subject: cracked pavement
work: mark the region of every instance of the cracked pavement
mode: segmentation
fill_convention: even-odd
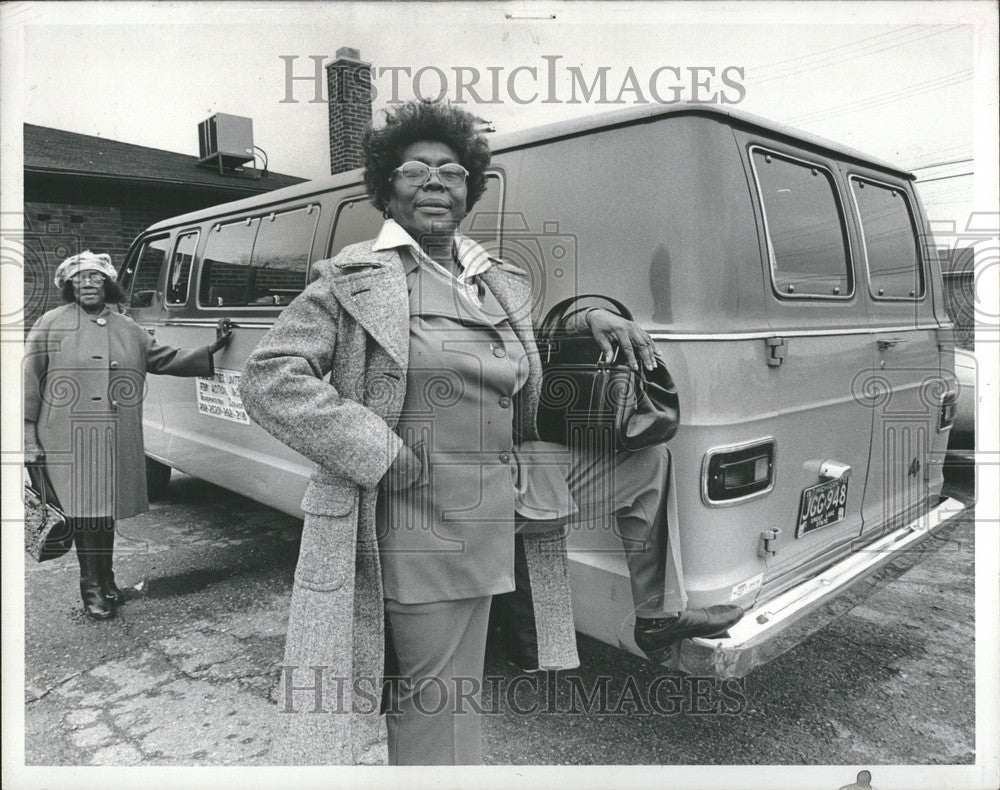
[[[129,599],[112,622],[92,623],[79,610],[77,561],[73,555],[26,568],[26,765],[263,765],[281,763],[271,753],[270,732],[281,716],[270,698],[280,664],[301,522],[223,490],[175,472],[168,497],[144,515],[119,523],[115,572]],[[483,724],[487,764],[808,764],[971,763],[974,759],[974,729],[973,518],[971,513],[938,535],[912,568],[897,578],[889,578],[827,627],[748,676],[742,685],[743,705],[735,715],[702,715],[688,710],[670,715],[567,714],[565,682],[553,690],[561,711],[519,716],[505,698]],[[572,672],[586,685],[610,675],[609,696],[620,695],[626,677],[643,687],[658,678],[657,667],[580,635],[581,668]],[[517,676],[490,640],[485,673],[509,681]],[[972,501],[970,471],[953,472],[946,493]],[[518,697],[523,708],[533,692],[522,689]],[[546,679],[536,697],[546,700]]]

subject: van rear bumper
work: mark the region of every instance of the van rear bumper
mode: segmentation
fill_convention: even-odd
[[[966,509],[957,499],[945,498],[934,508],[906,525],[860,549],[816,576],[749,610],[740,622],[730,630],[725,638],[701,638],[684,640],[667,664],[680,671],[699,676],[743,677],[753,669],[787,651],[813,633],[852,608],[886,580],[882,573],[877,580],[873,575],[891,564],[894,578],[918,563],[926,554],[916,547],[932,533]]]

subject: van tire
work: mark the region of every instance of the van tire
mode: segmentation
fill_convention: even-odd
[[[148,500],[156,500],[161,499],[166,496],[168,489],[172,471],[171,467],[154,460],[146,456],[146,476],[148,496]]]

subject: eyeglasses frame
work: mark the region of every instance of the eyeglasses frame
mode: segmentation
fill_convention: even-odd
[[[423,182],[418,185],[413,183],[413,186],[423,187],[430,180],[432,176],[437,176],[438,180],[443,186],[447,186],[440,176],[440,170],[444,167],[454,166],[460,168],[464,171],[464,177],[463,184],[468,181],[470,173],[465,167],[456,162],[447,162],[442,165],[437,167],[433,167],[417,160],[411,160],[403,163],[392,171],[390,182],[395,175],[402,175],[401,170],[408,165],[417,164],[427,169],[427,175]]]

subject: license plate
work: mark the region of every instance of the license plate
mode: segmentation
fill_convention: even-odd
[[[845,518],[849,477],[843,477],[818,484],[802,491],[796,535],[798,537],[815,530],[839,522]]]

